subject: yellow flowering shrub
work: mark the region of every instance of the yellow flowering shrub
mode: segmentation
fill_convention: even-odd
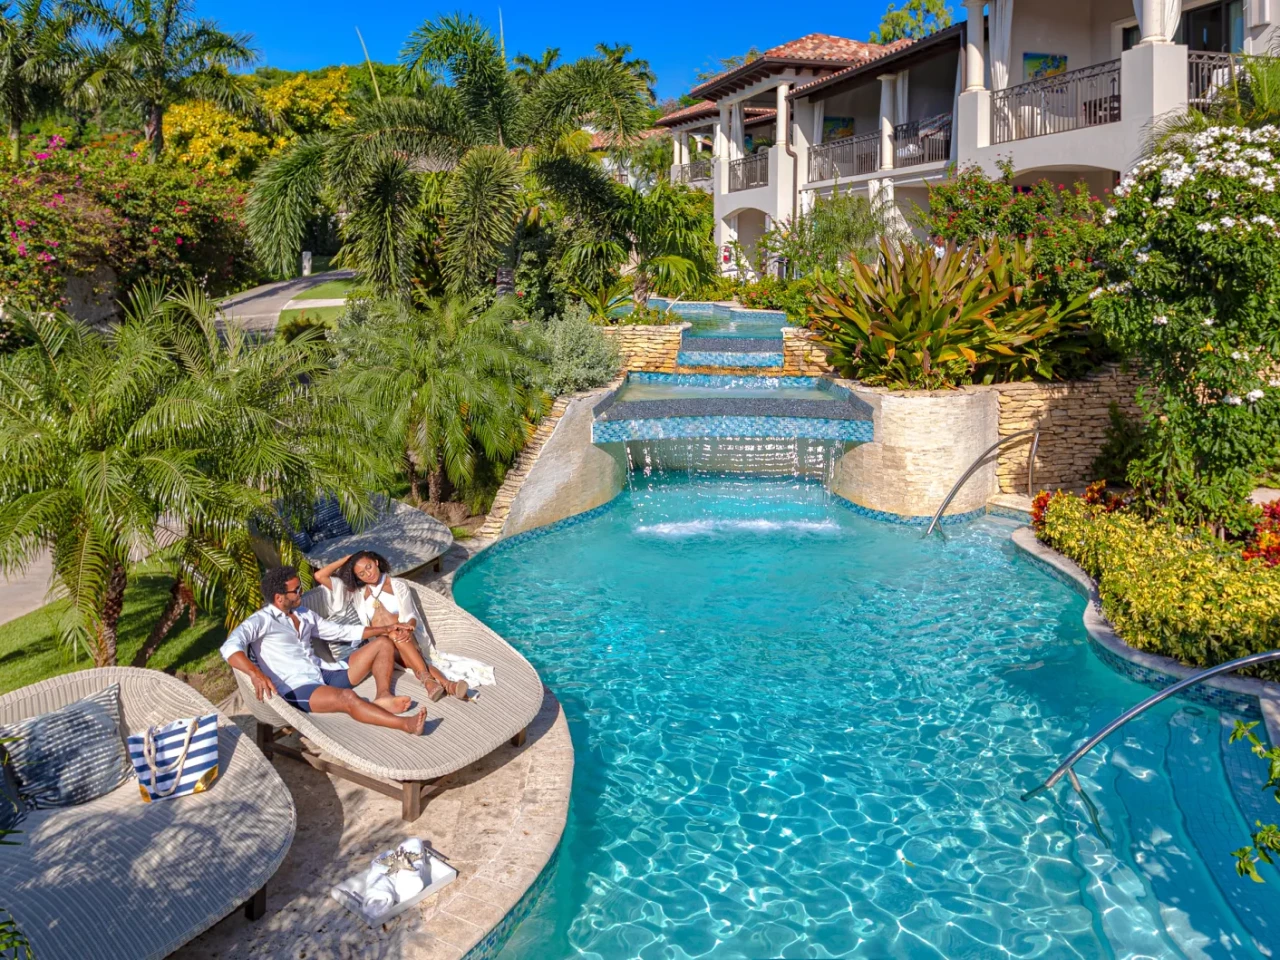
[[[165,119],[167,147],[181,163],[211,175],[232,176],[243,179],[248,177],[276,144],[276,139],[259,132],[248,122],[204,100],[174,105],[167,111]]]
[[[261,162],[299,137],[345,125],[353,119],[348,98],[350,82],[346,67],[340,67],[316,76],[300,73],[261,93],[263,106],[284,125],[274,132],[261,129],[252,119],[236,116],[207,101],[195,101],[174,105],[165,115],[167,146],[180,162],[210,175],[231,176],[247,180]]]
[[[1280,569],[1257,559],[1244,559],[1238,546],[1221,542],[1205,534],[1148,521],[1126,512],[1107,512],[1105,505],[1087,503],[1081,498],[1059,493],[1049,499],[1036,532],[1041,540],[1076,562],[1097,581],[1104,614],[1125,641],[1139,650],[1171,657],[1191,666],[1209,666],[1257,652],[1273,649],[1280,643]]]

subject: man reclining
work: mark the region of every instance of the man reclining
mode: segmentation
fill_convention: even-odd
[[[286,566],[269,569],[262,578],[262,592],[267,604],[230,632],[220,651],[231,667],[248,675],[260,702],[278,693],[299,710],[317,713],[344,712],[359,722],[402,730],[417,735],[423,731],[427,711],[423,707],[411,716],[398,716],[412,706],[411,698],[391,694],[391,682],[395,661],[395,645],[389,634],[403,626],[389,623],[379,626],[342,625],[328,621],[302,606],[300,581],[295,567]],[[370,640],[352,653],[349,659],[329,666],[312,652],[312,639],[358,642]],[[372,674],[377,688],[372,703],[358,696],[352,688]]]

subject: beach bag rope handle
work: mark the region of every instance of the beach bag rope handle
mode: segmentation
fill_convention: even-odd
[[[200,717],[192,718],[188,727],[181,752],[172,762],[162,768],[156,763],[156,750],[154,736],[154,726],[148,728],[143,745],[143,751],[151,776],[150,794],[155,797],[167,797],[175,791],[181,779],[181,769],[185,763],[191,740],[198,726]],[[157,790],[156,785],[160,778],[176,770],[177,774],[165,790]]]

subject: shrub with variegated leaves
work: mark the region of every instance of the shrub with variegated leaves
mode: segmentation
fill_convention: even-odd
[[[1141,162],[1116,190],[1116,205],[1107,215],[1107,283],[1094,292],[1094,322],[1123,354],[1137,359],[1148,384],[1138,397],[1151,427],[1151,445],[1130,467],[1129,478],[1146,510],[1166,512],[1178,521],[1244,532],[1255,515],[1246,500],[1265,457],[1280,441],[1280,128],[1212,128],[1192,138],[1183,149],[1157,154]]]

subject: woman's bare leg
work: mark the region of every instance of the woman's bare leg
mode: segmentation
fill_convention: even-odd
[[[391,692],[391,681],[395,663],[395,644],[386,636],[373,638],[355,651],[348,659],[348,677],[353,686],[361,682],[372,673],[375,680],[376,691],[373,703],[395,714],[401,713],[409,708],[413,700],[406,696],[393,696]]]

